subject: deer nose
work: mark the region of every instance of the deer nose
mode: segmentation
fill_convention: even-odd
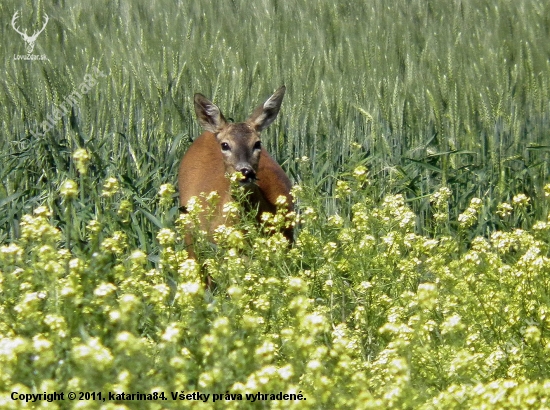
[[[250,167],[241,167],[241,168],[237,170],[243,175],[243,182],[251,182],[255,180],[256,180],[256,174],[254,170]]]

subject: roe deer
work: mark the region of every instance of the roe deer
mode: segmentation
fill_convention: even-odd
[[[261,216],[264,212],[277,213],[276,201],[279,196],[285,196],[288,212],[293,210],[292,197],[290,193],[291,182],[280,166],[266,151],[261,144],[260,133],[274,121],[278,114],[285,92],[284,85],[276,91],[266,102],[258,107],[244,123],[228,123],[219,108],[201,94],[195,94],[194,99],[195,110],[198,120],[204,131],[190,146],[180,163],[178,179],[180,202],[184,209],[191,197],[217,192],[219,196],[218,205],[209,219],[204,211],[200,216],[201,229],[210,234],[220,225],[229,223],[223,213],[223,205],[232,200],[229,181],[226,175],[240,172],[243,178],[239,182],[245,189],[248,194],[247,208],[258,208],[257,221],[261,221]],[[293,238],[293,227],[288,227],[282,232],[291,243]],[[186,235],[185,240],[190,256],[194,256],[190,235]],[[200,202],[205,210],[205,202],[202,197]],[[210,277],[207,284],[210,288]]]

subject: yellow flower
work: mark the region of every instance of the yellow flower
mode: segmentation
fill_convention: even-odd
[[[66,199],[74,199],[78,194],[78,186],[75,181],[68,179],[70,180],[67,180],[61,185],[60,190],[61,195]]]
[[[115,231],[112,237],[105,239],[101,244],[102,249],[115,254],[119,255],[123,253],[126,248],[127,244],[127,237],[125,233],[120,231]]]
[[[514,196],[512,200],[512,202],[515,206],[522,207],[523,207],[529,204],[530,200],[531,199],[524,194],[519,194],[515,196]]]
[[[52,211],[48,208],[45,206],[40,206],[36,208],[33,213],[37,216],[47,218],[52,216]]]
[[[73,159],[74,159],[77,170],[83,175],[87,173],[87,169],[90,158],[89,154],[86,150],[81,148],[82,149],[77,149],[73,154]]]
[[[361,165],[359,166],[358,166],[354,169],[353,174],[354,178],[359,182],[364,182],[367,178],[367,169],[365,166]]]
[[[175,232],[174,232],[170,229],[166,228],[162,228],[157,235],[157,241],[158,239],[160,245],[165,246],[171,245],[174,244],[176,236]]]
[[[117,290],[117,288],[114,284],[110,283],[101,283],[94,291],[94,295],[99,297],[103,297],[107,296],[111,294]]]
[[[428,309],[432,308],[436,305],[437,301],[438,293],[436,284],[432,283],[423,283],[418,286],[417,294],[418,300],[418,304]]]
[[[175,187],[171,184],[164,184],[160,186],[158,196],[159,194],[160,200],[160,205],[163,206],[167,206],[173,203],[173,199],[172,197],[175,192]]]
[[[338,180],[336,186],[336,193],[335,197],[338,198],[344,198],[348,197],[351,193],[352,191],[347,181]]]
[[[497,206],[497,210],[496,213],[502,218],[503,218],[512,214],[513,208],[509,203],[502,203]]]
[[[119,192],[120,188],[119,182],[116,178],[112,177],[109,177],[105,182],[103,186],[103,191],[101,195],[108,198],[112,197]]]

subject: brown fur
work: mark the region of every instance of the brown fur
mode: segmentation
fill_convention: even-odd
[[[229,181],[225,175],[225,168],[222,155],[215,135],[210,132],[204,132],[190,147],[184,156],[180,164],[178,177],[180,204],[185,206],[191,197],[215,191],[221,196],[214,217],[210,222],[210,226],[202,226],[207,232],[211,232],[218,226],[225,223],[222,211],[223,205],[231,200]],[[292,198],[290,194],[291,182],[277,162],[268,154],[266,150],[262,149],[258,168],[256,184],[260,195],[261,204],[258,220],[263,212],[276,213],[275,202],[280,195],[286,196],[289,207],[289,211],[293,210]],[[285,230],[285,236],[292,241],[292,229]],[[201,157],[201,162],[195,159]]]
[[[223,205],[231,200],[230,185],[225,173],[237,171],[243,164],[255,172],[256,182],[247,183],[246,187],[250,192],[249,200],[252,206],[260,208],[256,219],[260,220],[262,212],[276,213],[275,201],[282,195],[286,197],[289,211],[293,211],[293,201],[290,193],[291,182],[277,162],[262,147],[260,152],[254,150],[254,145],[259,139],[259,134],[276,118],[285,91],[283,86],[263,105],[257,108],[246,122],[234,124],[227,123],[217,107],[201,95],[195,95],[195,106],[198,118],[205,131],[189,148],[180,163],[178,179],[180,203],[184,207],[192,196],[198,197],[203,193],[217,192],[221,196],[213,217],[207,220],[206,215],[201,214],[201,228],[209,233],[222,224],[229,224],[222,212]],[[283,233],[289,241],[293,241],[293,228],[286,228]],[[231,144],[231,150],[223,153],[220,145],[225,142]],[[190,254],[194,257],[191,245],[192,239],[188,234],[186,240]]]

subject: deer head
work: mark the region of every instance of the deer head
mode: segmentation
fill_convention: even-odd
[[[28,36],[25,29],[23,33],[18,29],[16,25],[16,21],[19,16],[17,10],[12,19],[12,26],[16,32],[20,34],[26,43],[26,50],[28,54],[31,54],[34,48],[36,40],[38,36],[45,28],[50,18],[45,14],[45,21],[43,27],[39,31],[35,31],[32,36]]]

